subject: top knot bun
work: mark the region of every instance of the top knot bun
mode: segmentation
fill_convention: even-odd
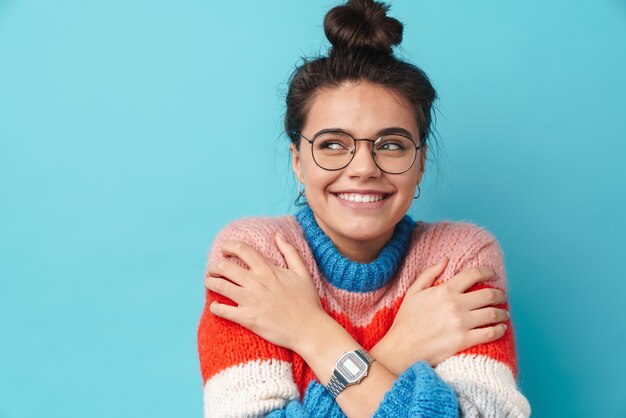
[[[390,55],[392,51],[392,46],[400,44],[402,40],[403,26],[398,20],[387,16],[389,5],[371,0],[349,0],[346,4],[332,8],[326,15],[324,21],[324,30],[335,51],[357,48],[364,48]]]

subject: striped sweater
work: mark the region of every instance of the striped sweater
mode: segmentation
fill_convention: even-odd
[[[408,288],[424,269],[447,255],[450,260],[446,269],[433,285],[439,285],[461,271],[474,266],[489,266],[495,269],[497,278],[473,286],[469,291],[490,287],[507,290],[501,249],[493,235],[474,224],[462,222],[415,223],[406,215],[397,226],[393,236],[373,263],[357,263],[343,257],[317,224],[310,209],[307,205],[292,216],[248,218],[232,222],[216,235],[208,262],[222,257],[219,248],[225,240],[241,240],[252,246],[274,264],[286,268],[284,260],[274,241],[275,232],[279,232],[295,246],[309,270],[324,308],[364,349],[369,350],[384,336],[391,326]],[[239,325],[213,315],[208,308],[213,300],[233,304],[230,300],[207,290],[205,307],[198,328],[198,350],[204,386],[204,417],[340,417],[345,416],[305,362],[296,353],[270,343]],[[455,354],[433,368],[424,361],[417,362],[400,376],[382,401],[375,416],[408,416],[525,417],[530,415],[530,405],[517,386],[517,366],[512,323],[510,318],[505,336],[493,342],[476,346]],[[509,309],[507,303],[497,306]]]

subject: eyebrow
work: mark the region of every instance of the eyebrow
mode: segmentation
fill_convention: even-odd
[[[407,130],[403,128],[399,127],[390,127],[377,131],[376,137],[387,135],[398,134],[406,136],[413,139],[413,135]],[[344,129],[340,128],[327,128],[321,130],[314,134],[314,137],[320,135],[324,133],[333,132],[341,132],[346,133],[354,137],[356,136],[349,130]]]

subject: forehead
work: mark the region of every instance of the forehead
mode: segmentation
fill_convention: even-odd
[[[319,89],[313,97],[303,131],[310,134],[326,128],[340,128],[345,129],[357,136],[368,137],[385,128],[392,127],[402,127],[413,133],[416,138],[418,134],[417,122],[407,100],[400,94],[382,86],[366,82],[357,82],[349,81],[336,87]]]

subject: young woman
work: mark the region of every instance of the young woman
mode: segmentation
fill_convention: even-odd
[[[505,294],[506,284],[501,250],[493,234],[471,223],[413,221],[406,213],[420,193],[419,185],[424,174],[435,90],[422,70],[393,56],[391,47],[401,42],[403,25],[386,15],[389,6],[369,0],[352,0],[327,12],[323,28],[332,45],[329,55],[306,61],[291,77],[284,128],[291,141],[292,168],[301,186],[298,200],[304,205],[292,216],[241,219],[226,226],[215,239],[205,274],[206,304],[198,328],[198,349],[204,382],[205,417],[239,416],[304,417],[418,416],[519,417],[530,415],[530,406],[518,388],[514,337]]]

